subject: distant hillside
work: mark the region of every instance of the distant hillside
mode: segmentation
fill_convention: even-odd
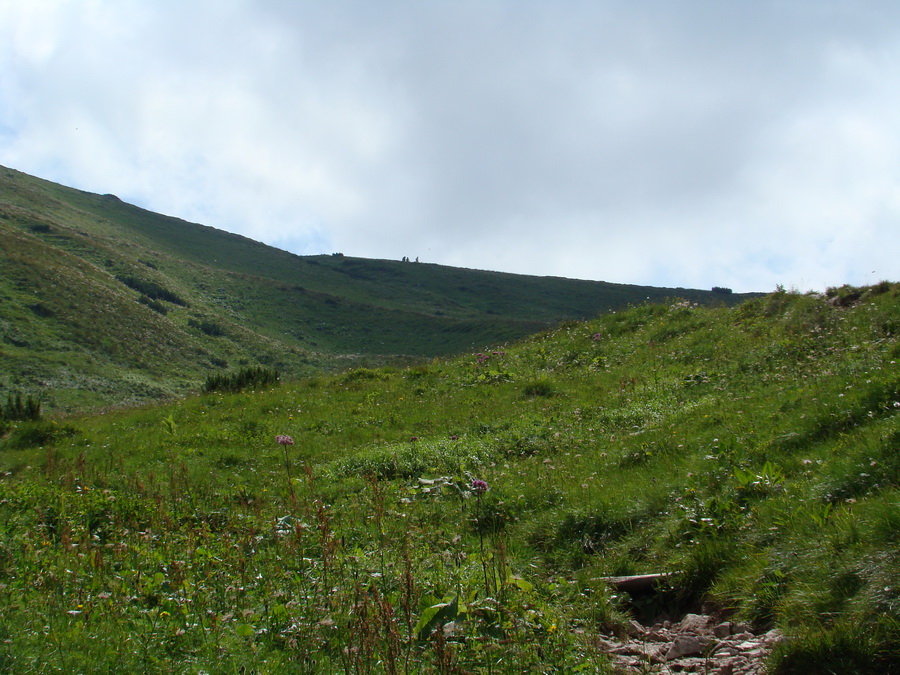
[[[582,319],[632,304],[677,297],[700,303],[737,303],[748,296],[722,292],[659,288],[470,270],[426,264],[332,256],[298,256],[214,228],[156,214],[125,203],[114,196],[86,193],[0,167],[0,389],[44,394],[48,408],[63,409],[149,401],[196,389],[209,374],[259,364],[279,369],[286,376],[454,354],[515,340],[568,319]]]

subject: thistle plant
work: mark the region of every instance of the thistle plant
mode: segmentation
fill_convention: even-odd
[[[470,487],[476,498],[476,526],[479,537],[479,544],[481,564],[484,578],[485,588],[486,595],[490,596],[491,592],[484,550],[484,533],[481,524],[481,516],[482,496],[489,488],[487,482],[482,479],[471,479]]]
[[[293,446],[295,443],[292,437],[288,435],[277,435],[275,438],[276,442],[281,446],[284,454],[285,468],[290,496],[292,504],[296,502],[293,486],[291,471],[290,457],[288,451],[288,446]]]

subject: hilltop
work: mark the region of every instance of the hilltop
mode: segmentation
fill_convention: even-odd
[[[647,287],[546,277],[536,277],[387,260],[369,260],[340,255],[298,256],[215,228],[157,214],[128,204],[114,196],[86,193],[0,166],[0,388],[44,396],[46,409],[64,410],[159,400],[197,390],[208,376],[252,366],[273,367],[289,378],[362,366],[399,364],[480,350],[538,332],[565,320],[585,319],[630,305],[676,297],[703,304],[735,304],[749,296],[722,292]]]
[[[900,671],[900,283],[883,283],[867,288],[836,287],[821,295],[778,292],[731,307],[702,307],[686,301],[644,304],[582,322],[571,321],[501,348],[413,365],[360,368],[227,394],[217,392],[143,409],[11,424],[0,442],[0,668],[8,673],[65,671],[322,673],[619,672],[607,652],[630,631],[632,672],[672,672],[667,624],[700,610],[739,636],[773,631],[786,637],[749,664],[719,633],[701,635],[689,660],[695,672],[754,673],[766,657],[771,674],[832,672],[881,675]],[[609,576],[664,574],[651,594],[630,596],[610,583]]]

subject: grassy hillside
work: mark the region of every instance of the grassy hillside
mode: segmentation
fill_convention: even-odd
[[[874,287],[833,289],[827,297],[779,292],[732,307],[704,308],[685,302],[643,305],[581,323],[572,322],[501,349],[408,367],[359,368],[242,393],[203,395],[163,406],[90,417],[13,423],[0,443],[0,670],[11,673],[63,671],[325,673],[612,672],[597,636],[623,627],[628,617],[674,616],[705,604],[723,616],[764,628],[778,625],[788,636],[770,662],[770,673],[900,673],[900,284],[882,283]],[[608,575],[671,572],[659,594],[633,602],[602,581]]]
[[[300,257],[209,227],[155,214],[122,202],[114,196],[84,193],[0,167],[0,392],[13,388],[45,395],[47,408],[67,409],[159,399],[197,389],[208,375],[258,364],[275,368],[292,377],[362,365],[396,364],[479,349],[536,332],[565,319],[585,318],[630,304],[676,296],[703,303],[736,303],[741,297],[707,291],[664,289],[457,269],[428,264],[356,259],[339,255]]]

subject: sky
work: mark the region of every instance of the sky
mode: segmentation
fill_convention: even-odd
[[[747,0],[590,0],[0,0],[0,165],[94,193],[112,193],[144,208],[240,234],[298,254],[342,253],[365,258],[411,259],[459,267],[667,287],[771,291],[779,286],[800,291],[900,280],[900,4],[892,0]]]

